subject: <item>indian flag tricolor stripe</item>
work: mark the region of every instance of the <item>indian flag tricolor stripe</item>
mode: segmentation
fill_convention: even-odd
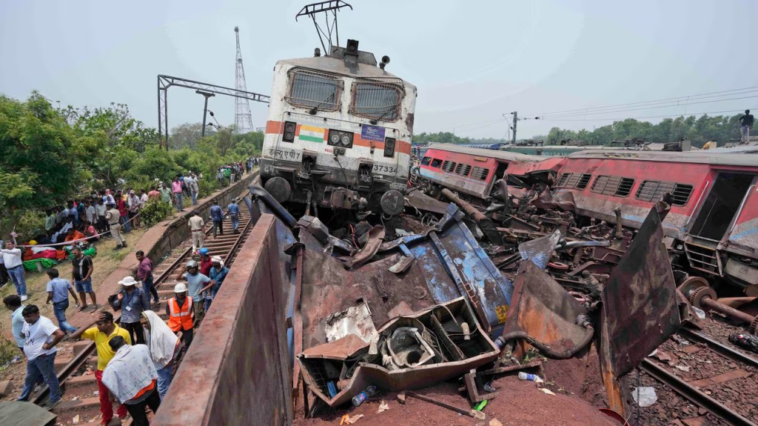
[[[323,143],[325,130],[326,129],[318,127],[302,125],[300,126],[299,139],[302,140],[312,142]]]

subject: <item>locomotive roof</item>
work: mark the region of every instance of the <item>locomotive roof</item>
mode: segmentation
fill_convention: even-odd
[[[751,166],[758,167],[758,155],[745,155],[721,153],[710,153],[706,151],[675,152],[659,151],[603,150],[586,150],[570,154],[567,158],[578,159],[614,159],[643,161],[664,162],[691,163],[730,166]]]
[[[508,161],[533,162],[543,161],[546,157],[528,155],[512,152],[486,149],[463,147],[455,144],[439,143],[433,143],[427,149],[434,149],[463,154],[494,158],[496,159]]]
[[[362,63],[357,64],[358,72],[353,72],[345,64],[344,60],[327,56],[315,57],[280,60],[276,63],[281,64],[289,65],[293,67],[301,67],[329,73],[343,75],[348,77],[359,78],[394,79],[402,81],[404,85],[415,89],[414,85],[376,66],[369,65]]]

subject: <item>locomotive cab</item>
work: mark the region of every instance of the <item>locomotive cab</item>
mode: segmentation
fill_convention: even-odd
[[[416,93],[416,87],[384,70],[390,59],[385,56],[379,65],[373,53],[358,50],[358,41],[349,40],[346,47],[332,46],[328,55],[322,56],[317,48],[314,57],[278,61],[275,67],[272,95],[262,154],[261,177],[265,188],[280,202],[305,203],[321,208],[367,210],[393,215],[403,210],[403,195],[407,184]]]

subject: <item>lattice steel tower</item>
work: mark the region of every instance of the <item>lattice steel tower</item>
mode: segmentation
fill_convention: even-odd
[[[252,118],[248,99],[241,97],[235,97],[235,132],[241,134],[253,131]],[[234,29],[236,37],[236,59],[235,82],[235,89],[243,92],[247,91],[239,37],[239,30],[236,26]]]

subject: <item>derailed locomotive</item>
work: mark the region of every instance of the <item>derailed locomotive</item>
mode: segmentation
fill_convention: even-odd
[[[278,61],[274,69],[274,78],[262,154],[261,177],[265,188],[280,202],[298,203],[317,208],[364,210],[393,215],[402,211],[404,206],[403,193],[407,185],[417,88],[384,70],[390,59],[385,56],[379,65],[373,53],[360,51],[356,40],[348,40],[346,47],[331,46],[329,54],[322,56],[318,48],[313,57]]]

